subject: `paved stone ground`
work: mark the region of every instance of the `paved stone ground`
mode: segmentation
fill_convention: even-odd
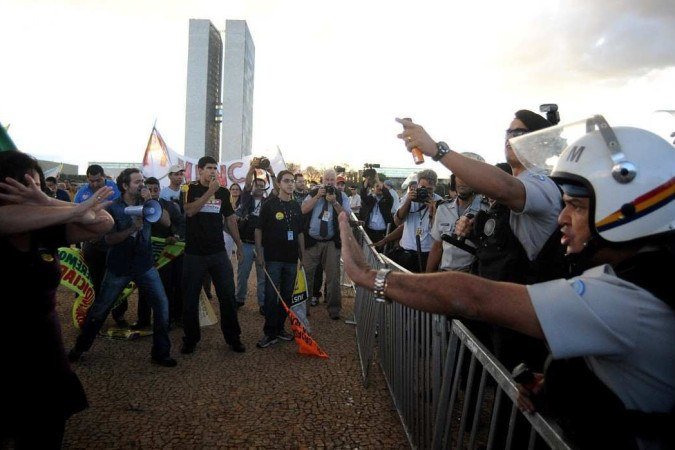
[[[246,353],[237,355],[225,345],[218,325],[202,328],[202,339],[193,355],[179,354],[182,329],[175,328],[171,330],[172,354],[180,363],[175,369],[150,365],[151,337],[146,337],[136,341],[97,339],[92,348],[75,367],[85,387],[91,407],[68,420],[64,441],[64,448],[382,448],[408,448],[408,443],[380,370],[372,368],[369,388],[363,387],[356,346],[354,326],[329,319],[323,303],[311,309],[312,335],[331,358],[327,360],[298,355],[294,342],[282,342],[266,349],[257,349],[254,344],[262,335],[263,317],[259,315],[253,287],[239,316]],[[73,344],[76,334],[70,314],[73,295],[63,289],[59,295],[59,310],[67,350]],[[342,318],[352,318],[354,298],[344,296]],[[126,317],[135,320],[135,307],[131,306]]]

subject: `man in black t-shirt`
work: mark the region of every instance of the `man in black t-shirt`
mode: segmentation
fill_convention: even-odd
[[[233,270],[225,248],[223,232],[223,217],[227,220],[229,231],[237,246],[237,258],[241,258],[242,246],[236,223],[236,217],[231,205],[229,191],[221,186],[217,178],[217,162],[210,156],[201,157],[197,164],[199,179],[189,185],[184,209],[187,216],[186,231],[186,242],[183,271],[184,306],[183,315],[184,335],[181,353],[187,354],[193,353],[201,337],[199,321],[199,295],[205,273],[208,271],[214,284],[220,307],[220,325],[225,340],[234,352],[244,352],[245,348],[240,339],[241,332],[235,308],[235,296]]]
[[[304,237],[302,233],[302,215],[300,206],[292,197],[294,180],[293,175],[290,171],[284,170],[279,173],[278,178],[280,185],[278,196],[272,196],[263,204],[255,231],[256,250],[259,257],[263,255],[263,263],[268,275],[266,280],[265,299],[265,312],[264,337],[256,344],[260,348],[265,348],[275,343],[280,339],[288,341],[292,340],[293,336],[283,329],[287,314],[277,295],[277,290],[285,302],[290,305],[296,277],[298,259],[302,257],[304,249]]]

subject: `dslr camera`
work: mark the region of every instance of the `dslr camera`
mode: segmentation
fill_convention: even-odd
[[[414,201],[421,203],[426,203],[430,200],[431,196],[428,190],[424,187],[418,187],[416,190],[416,200]]]
[[[257,169],[259,169],[266,170],[270,168],[270,161],[267,157],[263,156],[259,157],[256,157],[252,158],[251,162],[251,166]]]
[[[326,195],[335,195],[336,191],[336,189],[334,186],[330,185],[325,185],[327,186],[324,186],[326,191]]]

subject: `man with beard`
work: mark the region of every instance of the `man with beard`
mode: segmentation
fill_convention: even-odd
[[[150,303],[153,313],[153,343],[151,353],[151,363],[172,368],[178,364],[170,355],[171,342],[168,335],[169,327],[169,310],[168,300],[158,272],[154,265],[151,240],[151,224],[141,217],[128,215],[124,210],[129,206],[137,206],[150,199],[150,193],[145,189],[142,197],[143,176],[137,168],[129,168],[122,171],[117,179],[117,185],[122,195],[107,209],[115,221],[114,229],[104,237],[109,247],[105,274],[102,282],[100,295],[96,297],[88,312],[87,317],[75,345],[68,355],[71,362],[79,360],[83,353],[91,348],[94,340],[106,319],[116,299],[130,281],[134,281]],[[165,226],[171,225],[168,211],[162,211],[160,222]]]

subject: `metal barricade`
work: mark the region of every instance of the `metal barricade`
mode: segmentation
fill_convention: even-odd
[[[517,421],[524,423],[528,448],[534,448],[537,437],[551,449],[569,449],[555,424],[538,414],[524,416],[516,407],[517,390],[509,373],[460,321],[449,321],[443,316],[421,312],[393,302],[376,302],[371,291],[358,287],[356,291],[355,312],[358,348],[365,385],[367,386],[376,344],[378,348],[379,363],[410,444],[414,448],[473,448],[479,444],[488,448],[511,448],[515,435],[521,443],[523,434],[521,423],[516,429],[516,416],[525,417]],[[355,232],[369,264],[375,268],[386,266],[395,271],[407,271],[376,251],[360,226]],[[465,359],[469,359],[468,376],[465,368]],[[480,380],[474,375],[480,370]]]

